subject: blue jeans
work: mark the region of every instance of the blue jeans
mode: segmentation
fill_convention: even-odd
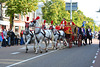
[[[20,44],[21,45],[25,44],[24,43],[23,37],[21,37]]]
[[[11,46],[10,41],[10,37],[8,37],[8,45]]]

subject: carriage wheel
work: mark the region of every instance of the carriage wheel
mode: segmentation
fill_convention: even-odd
[[[72,46],[72,39],[69,39],[69,48],[73,47]]]
[[[65,40],[64,40],[63,44],[65,45],[63,46],[67,46],[67,44]]]
[[[79,48],[82,44],[82,35],[79,35],[78,42],[78,46]]]

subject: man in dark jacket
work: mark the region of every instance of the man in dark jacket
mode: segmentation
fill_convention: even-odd
[[[90,27],[88,25],[88,29],[86,29],[87,39],[89,39],[89,45],[92,44],[92,35]],[[90,43],[90,41],[91,41],[91,42]]]
[[[9,28],[7,34],[8,46],[11,46],[11,30]]]
[[[12,30],[10,33],[11,33],[11,45],[14,46],[14,40],[15,34]]]

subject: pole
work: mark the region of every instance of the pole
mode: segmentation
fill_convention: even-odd
[[[70,0],[70,22],[71,24],[72,16],[72,0]]]
[[[94,31],[93,34],[94,32],[93,38],[95,38],[95,20],[94,23]]]

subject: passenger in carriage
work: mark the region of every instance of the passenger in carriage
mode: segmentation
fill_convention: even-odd
[[[63,18],[63,22],[62,20],[60,25],[62,30],[64,30],[64,26],[68,25],[67,24],[67,21],[66,23],[65,18]]]
[[[46,30],[46,28],[45,24],[46,20],[44,20],[44,24],[42,24],[42,29],[45,30]]]
[[[72,20],[70,20],[71,24],[70,22],[71,25],[75,25],[74,21],[73,23]]]

